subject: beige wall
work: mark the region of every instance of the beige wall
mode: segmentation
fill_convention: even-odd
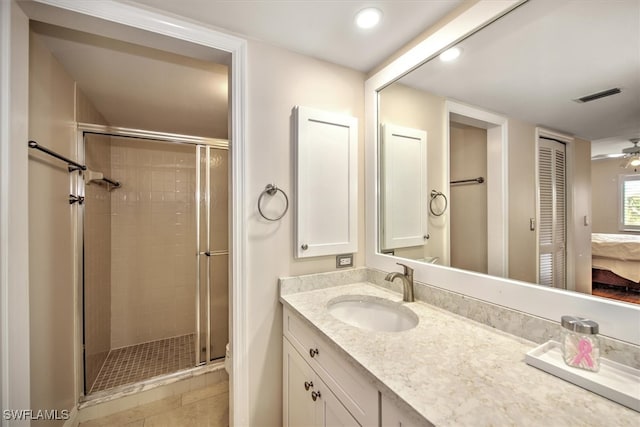
[[[444,98],[410,88],[401,84],[394,84],[387,87],[380,92],[379,102],[380,108],[380,122],[406,127],[424,130],[427,132],[427,157],[428,161],[427,174],[428,192],[434,189],[443,192],[449,197],[449,186],[446,180],[446,167],[448,155],[446,151],[445,137],[446,133],[445,126]],[[449,238],[447,217],[451,214],[447,211],[444,215],[437,217],[429,214],[428,231],[430,237],[420,256],[411,256],[412,258],[439,257],[438,264],[448,265],[449,254],[447,242]],[[412,248],[401,250],[396,250],[396,256],[409,256],[418,253]]]
[[[509,166],[508,193],[509,225],[509,278],[535,283],[537,275],[537,244],[535,231],[530,230],[529,220],[536,217],[536,176],[535,165],[536,151],[536,126],[509,117],[508,126],[508,146]],[[445,180],[447,158],[445,136],[444,98],[439,97],[395,83],[380,91],[380,122],[426,130],[428,149],[428,188],[446,192],[452,205],[456,202],[454,193]],[[573,236],[572,245],[574,256],[569,263],[575,275],[575,283],[570,283],[568,287],[590,294],[590,228],[584,226],[584,215],[590,216],[591,192],[589,181],[590,146],[588,141],[576,139],[572,153],[573,192],[570,196],[573,204],[572,232]],[[445,218],[450,214],[452,223],[454,213],[451,208],[442,218],[430,215],[429,228],[430,238],[424,253],[425,257],[449,253],[445,243],[447,237]],[[451,256],[453,264],[453,246],[467,245],[467,249],[456,255],[458,267],[482,272],[482,268],[475,262],[473,253],[478,253],[471,243],[488,242],[481,236],[473,239],[460,237],[461,242],[455,243],[454,230],[452,225]],[[396,255],[411,258],[419,258],[414,247],[396,251]],[[461,235],[468,237],[472,230],[465,230]],[[450,179],[457,179],[456,173],[452,170]],[[449,265],[444,257],[438,263]],[[599,215],[594,212],[594,225]],[[458,131],[452,129],[452,135]]]
[[[508,201],[509,217],[509,277],[527,282],[536,282],[537,274],[537,263],[536,259],[537,249],[536,232],[530,229],[529,219],[536,218],[536,188],[535,184],[536,176],[535,166],[536,152],[535,126],[515,119],[509,119],[508,126],[508,138],[509,142],[508,153],[509,158],[508,181],[509,197]]]
[[[248,288],[248,344],[246,365],[249,369],[250,388],[250,426],[282,426],[282,311],[278,296],[277,277],[335,270],[335,257],[323,257],[300,260],[293,259],[294,225],[295,209],[291,209],[280,222],[269,222],[260,218],[256,206],[257,198],[267,183],[275,183],[290,195],[291,201],[295,201],[293,190],[293,167],[292,158],[294,150],[291,128],[291,113],[294,106],[299,105],[356,116],[359,121],[359,197],[358,210],[359,226],[358,233],[359,251],[355,257],[355,264],[360,267],[364,262],[364,171],[363,104],[364,74],[254,41],[248,43],[248,134],[246,187],[248,195],[249,217],[243,218],[247,223],[247,250],[246,269]]]
[[[31,149],[29,156],[29,264],[31,379],[31,409],[70,409],[75,406],[74,319],[76,308],[73,268],[72,214],[78,207],[68,203],[70,176],[66,164]],[[32,33],[30,47],[29,116],[29,138],[67,157],[75,157],[74,101],[74,82],[61,66],[43,46],[38,37]],[[42,422],[41,425],[61,425],[62,422]]]
[[[450,240],[451,267],[484,273],[488,272],[487,219],[487,184],[474,184],[450,185],[449,209],[451,229]],[[451,180],[469,179],[487,176],[487,130],[451,122],[450,131],[450,172]]]
[[[592,200],[598,201],[592,197],[591,164],[591,142],[576,138],[573,145],[573,190],[572,194],[573,200],[573,218],[569,217],[568,221],[573,224],[573,247],[575,254],[574,258],[575,286],[573,290],[588,294],[592,294],[592,276],[591,245],[592,225],[590,221],[585,224],[585,215],[589,220],[592,216]]]
[[[591,180],[593,196],[592,217],[592,229],[594,233],[614,233],[612,234],[625,233],[618,229],[618,222],[619,208],[618,204],[619,190],[618,176],[622,174],[628,174],[633,173],[633,169],[625,169],[620,167],[622,159],[604,159],[591,162]]]
[[[91,181],[85,187],[84,220],[84,279],[83,292],[85,364],[85,379],[86,389],[90,390],[110,349],[111,339],[111,198],[108,186]],[[100,172],[108,176],[111,169],[111,137],[102,135],[86,135],[85,162],[90,171]],[[76,93],[77,105],[83,108],[76,108],[78,121],[95,123],[87,118],[93,118],[97,124],[105,121],[78,89]]]

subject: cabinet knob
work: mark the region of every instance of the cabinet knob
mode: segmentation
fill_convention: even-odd
[[[310,355],[312,358],[319,354],[319,350],[317,348],[315,349],[310,349],[309,351]]]
[[[307,250],[308,248],[308,244],[303,244],[302,246],[301,244],[301,249],[303,250]]]
[[[320,398],[321,398],[321,394],[320,391],[316,392],[314,390],[311,394],[313,401],[315,401]]]
[[[307,390],[307,391],[311,388],[313,388],[313,383],[312,381],[308,382],[305,381],[304,384],[305,390]]]

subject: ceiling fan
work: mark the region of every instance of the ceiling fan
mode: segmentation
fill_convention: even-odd
[[[640,146],[638,145],[640,142],[640,138],[632,138],[629,140],[633,145],[630,147],[624,148],[621,153],[607,154],[603,154],[592,157],[592,160],[598,160],[612,158],[621,158],[625,159],[623,163],[619,166],[626,168],[630,167],[635,167],[640,166]]]
[[[629,147],[622,150],[623,156],[625,160],[620,166],[625,168],[632,167],[636,167],[640,166],[640,148],[637,144],[640,142],[640,138],[633,138],[629,141],[634,145],[631,147]]]

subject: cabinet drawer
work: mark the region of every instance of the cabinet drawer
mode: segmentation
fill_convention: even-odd
[[[359,422],[364,425],[377,425],[378,417],[378,392],[375,387],[334,349],[327,339],[315,331],[291,311],[285,308],[283,322],[284,334],[319,376],[333,392],[336,396]]]

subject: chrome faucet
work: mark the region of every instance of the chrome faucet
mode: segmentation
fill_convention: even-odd
[[[400,263],[396,263],[404,268],[404,273],[395,272],[387,274],[386,278],[384,279],[391,282],[397,278],[401,279],[403,283],[403,301],[408,302],[414,302],[414,293],[413,272],[414,270],[410,267]]]

